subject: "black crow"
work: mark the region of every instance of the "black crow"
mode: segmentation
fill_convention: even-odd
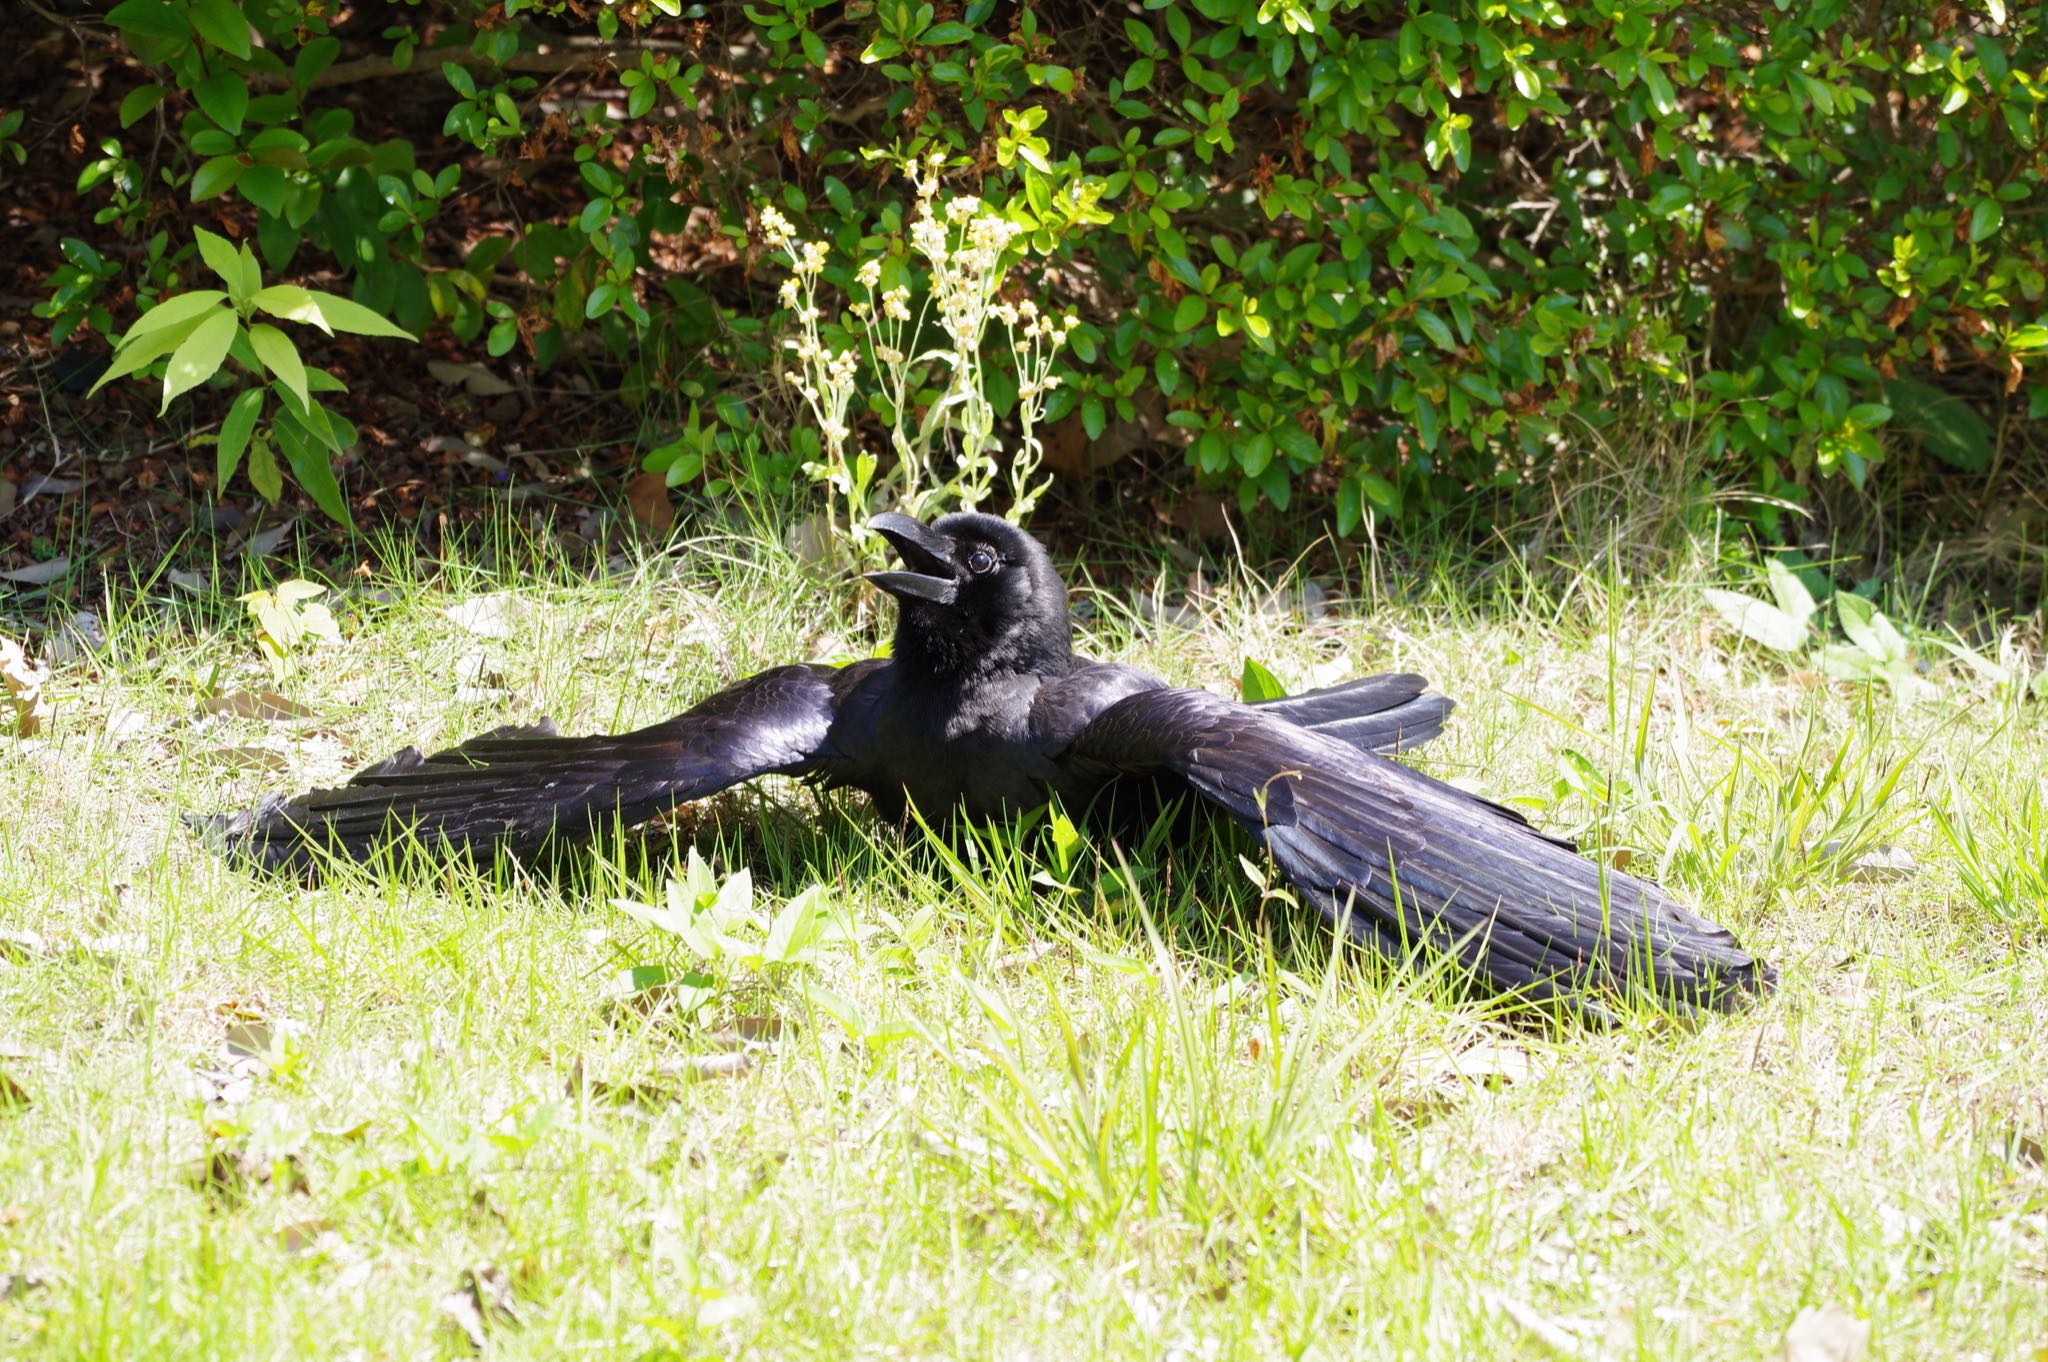
[[[581,837],[615,819],[630,824],[750,778],[777,773],[865,791],[885,817],[900,821],[912,805],[929,820],[1001,817],[1057,799],[1083,812],[1135,788],[1151,803],[1179,796],[1222,810],[1257,837],[1302,897],[1352,936],[1397,959],[1451,955],[1499,989],[1598,1010],[1597,995],[1640,991],[1682,1008],[1729,1009],[1775,983],[1775,972],[1743,950],[1729,931],[1690,912],[1650,883],[1601,866],[1507,810],[1381,757],[1436,735],[1451,707],[1411,675],[1382,676],[1255,706],[1168,684],[1130,666],[1090,661],[1073,653],[1066,588],[1041,544],[991,515],[958,513],[927,525],[893,512],[870,522],[898,551],[904,567],[867,578],[900,603],[892,657],[843,666],[785,665],[739,681],[672,719],[627,734],[562,737],[550,724],[497,730],[430,757],[409,748],[339,787],[203,821],[244,855],[274,869],[308,870],[325,851],[360,860],[409,833],[436,851],[533,852],[552,839]]]

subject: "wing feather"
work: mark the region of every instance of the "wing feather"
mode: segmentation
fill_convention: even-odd
[[[1645,989],[1680,1006],[1728,1009],[1775,983],[1775,972],[1745,952],[1729,931],[1694,914],[1646,881],[1601,866],[1530,827],[1520,815],[1319,733],[1200,690],[1158,689],[1130,695],[1100,712],[1061,758],[1078,774],[1175,776],[1259,836],[1292,883],[1334,921],[1343,920],[1354,935],[1400,958],[1419,950],[1450,953],[1501,988],[1595,1005],[1587,995]]]
[[[838,700],[859,669],[803,665],[770,669],[719,691],[678,717],[620,735],[563,736],[549,723],[496,729],[445,751],[424,756],[410,747],[364,770],[341,787],[266,802],[248,811],[193,820],[239,854],[273,869],[309,869],[324,851],[359,860],[409,833],[437,852],[501,848],[527,854],[552,838],[579,839],[613,818],[627,824],[762,774],[805,774],[831,753],[829,738]]]

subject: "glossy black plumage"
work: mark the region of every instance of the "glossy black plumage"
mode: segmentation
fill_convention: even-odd
[[[1073,811],[1093,807],[1111,787],[1133,786],[1155,799],[1192,792],[1258,836],[1303,897],[1357,938],[1397,958],[1452,954],[1497,987],[1596,1006],[1591,996],[1640,988],[1682,1006],[1728,1008],[1776,979],[1723,929],[1691,913],[1648,882],[1602,868],[1510,812],[1381,757],[1438,734],[1452,706],[1411,675],[1379,676],[1263,705],[1245,705],[1072,654],[1065,588],[1037,541],[994,517],[954,514],[929,526],[892,514],[873,523],[899,549],[905,569],[873,577],[900,602],[894,657],[840,668],[790,665],[743,680],[672,719],[629,734],[565,738],[548,726],[496,731],[429,758],[409,749],[336,788],[207,822],[242,853],[272,868],[309,868],[324,851],[361,859],[408,830],[433,848],[533,850],[551,838],[577,838],[616,819],[630,823],[737,782],[776,772],[866,791],[885,816],[1000,816],[1058,797]]]

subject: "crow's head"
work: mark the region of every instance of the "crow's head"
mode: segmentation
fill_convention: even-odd
[[[1059,674],[1069,666],[1071,640],[1065,589],[1044,548],[1027,533],[996,517],[974,513],[952,513],[926,525],[906,515],[885,512],[868,523],[895,547],[907,570],[867,574],[867,579],[900,602],[895,654],[900,661],[942,677],[994,674]]]

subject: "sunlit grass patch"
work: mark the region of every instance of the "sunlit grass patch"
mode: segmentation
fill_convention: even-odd
[[[1666,581],[1528,577],[1463,597],[1431,574],[1367,607],[1364,586],[1162,576],[1156,604],[1094,590],[1083,646],[1182,681],[1228,687],[1250,655],[1292,687],[1390,667],[1421,670],[1461,704],[1445,737],[1412,758],[1675,888],[1784,971],[1780,993],[1739,1016],[1678,1024],[1645,1011],[1606,1031],[1527,1017],[1333,944],[1235,837],[1178,846],[1075,838],[1053,821],[935,847],[876,823],[859,801],[773,780],[544,867],[371,868],[311,886],[252,877],[216,861],[176,819],[337,775],[389,752],[552,713],[570,732],[650,722],[727,680],[794,657],[865,655],[885,621],[772,545],[739,535],[589,577],[515,539],[476,559],[413,563],[335,593],[343,634],[278,683],[234,599],[262,574],[201,594],[159,582],[116,591],[103,652],[54,669],[50,728],[0,764],[0,1354],[56,1356],[468,1355],[477,1330],[497,1356],[1507,1356],[1773,1356],[1797,1317],[1868,1323],[1874,1356],[2015,1356],[2048,1340],[2041,891],[2045,733],[2037,703],[1962,664],[1933,670],[1930,701],[1806,675],[1730,637],[1682,570]],[[621,905],[665,910],[696,849],[692,903],[749,879],[714,943]],[[310,719],[203,713],[208,697],[278,686]]]

